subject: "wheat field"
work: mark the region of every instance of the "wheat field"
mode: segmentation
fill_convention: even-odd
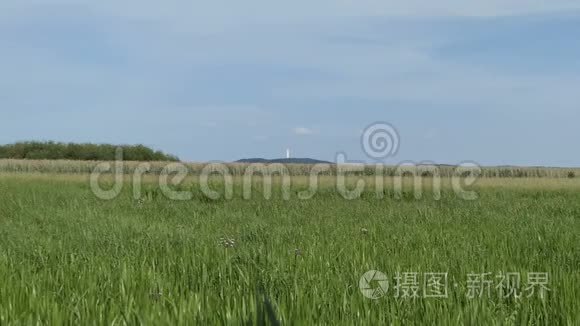
[[[0,276],[4,281],[0,289],[0,323],[15,325],[140,325],[242,324],[337,325],[373,324],[396,325],[423,324],[436,325],[578,325],[580,318],[580,251],[580,180],[568,177],[567,171],[551,171],[557,178],[481,178],[472,188],[479,198],[468,201],[458,198],[444,179],[440,200],[428,193],[416,200],[408,182],[400,199],[392,195],[393,179],[387,176],[382,198],[370,187],[356,199],[346,200],[336,192],[332,175],[321,178],[319,192],[310,200],[300,200],[294,194],[308,186],[308,177],[293,177],[291,198],[285,201],[275,181],[272,199],[261,197],[260,179],[256,179],[256,195],[249,200],[242,198],[241,178],[235,178],[233,199],[210,200],[201,192],[196,176],[191,176],[177,187],[191,191],[191,200],[179,201],[167,199],[159,189],[157,175],[146,176],[141,198],[134,198],[131,179],[127,178],[121,194],[113,200],[99,200],[90,190],[87,173],[95,163],[26,161],[0,161]],[[361,277],[373,269],[387,275],[389,288],[376,300],[366,298],[361,289]],[[426,298],[424,282],[428,273],[446,273],[446,298]],[[472,296],[474,288],[469,276],[488,273],[493,281],[488,294]],[[545,294],[528,296],[530,277],[536,273],[547,276]],[[397,275],[418,276],[417,282],[403,289]],[[521,275],[519,284],[500,283],[499,275]],[[350,176],[349,185],[362,177],[370,186],[377,178]],[[403,296],[416,287],[421,289],[419,298]],[[212,185],[218,190],[222,189],[218,178]],[[105,176],[105,185],[114,179]]]
[[[42,160],[30,160],[0,159],[0,172],[19,173],[90,174],[98,164],[103,163],[99,161]],[[486,178],[573,178],[580,177],[580,168],[517,167],[483,167],[481,177]],[[313,166],[302,164],[284,164],[289,174],[297,176],[310,174]],[[251,164],[243,163],[223,163],[232,175],[239,176],[243,175]],[[191,175],[199,175],[207,163],[184,163]],[[456,167],[447,165],[436,165],[441,177],[451,177],[454,173]],[[151,174],[159,174],[170,162],[148,162]],[[124,161],[123,166],[123,173],[132,174],[143,162]],[[377,171],[375,166],[367,165],[363,170],[353,174],[370,175],[376,175]],[[391,177],[397,173],[397,166],[385,166],[380,173]],[[322,174],[331,175],[336,174],[336,166],[332,165],[327,172]],[[420,171],[420,164],[416,170]],[[115,162],[107,162],[113,164]]]

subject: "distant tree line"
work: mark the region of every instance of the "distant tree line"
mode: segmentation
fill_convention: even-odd
[[[0,145],[0,159],[12,159],[55,160],[59,159],[68,160],[99,161],[111,161],[115,160],[116,151],[119,147],[123,149],[123,160],[128,161],[179,161],[178,157],[158,151],[156,151],[143,145],[119,145],[82,143],[84,144],[52,142],[32,142],[21,142],[5,145]]]

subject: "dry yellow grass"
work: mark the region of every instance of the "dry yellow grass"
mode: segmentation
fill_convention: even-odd
[[[489,188],[555,190],[580,190],[580,178],[571,179],[565,178],[479,178],[471,188]],[[6,180],[11,179],[47,181],[51,180],[75,183],[89,183],[89,174],[60,173],[0,172],[0,180]],[[365,181],[365,190],[374,190],[377,178],[373,176],[348,176],[345,181],[349,188],[353,188],[359,180]],[[335,188],[337,180],[335,176],[320,176],[318,180],[319,189]],[[299,188],[307,188],[310,183],[310,178],[306,176],[291,176],[292,187]],[[159,175],[146,175],[141,179],[145,185],[154,185],[159,184]],[[394,189],[395,179],[391,177],[383,177],[384,189]],[[434,184],[432,178],[426,177],[422,179],[424,189],[427,193]],[[441,189],[450,189],[452,184],[452,179],[444,176],[441,180]],[[199,184],[199,176],[188,176],[181,184]],[[403,177],[404,189],[412,189],[414,181],[412,177]],[[99,179],[104,182],[114,182],[113,174],[106,174]],[[263,176],[256,175],[253,179],[253,185],[261,186]],[[274,188],[281,186],[281,179],[278,175],[272,178]],[[243,176],[236,176],[232,179],[236,185],[243,184]],[[126,184],[130,184],[134,181],[130,175],[125,175],[123,179]],[[223,182],[223,178],[214,175],[211,179],[212,182]]]
[[[0,172],[23,173],[90,174],[96,166],[104,162],[89,161],[47,160],[24,160],[0,159]],[[487,178],[568,178],[571,176],[580,177],[580,169],[576,168],[511,167],[484,167],[482,171],[482,177]],[[284,165],[291,175],[296,176],[305,175],[309,175],[313,165],[293,164]],[[244,175],[249,165],[250,164],[232,163],[227,163],[226,165],[231,174],[235,176]],[[206,165],[203,163],[183,163],[192,175],[199,175]],[[159,174],[169,162],[146,162],[151,166],[150,174]],[[123,162],[123,169],[124,173],[130,174],[134,172],[137,167],[145,162]],[[455,167],[451,166],[438,166],[439,174],[443,177],[451,177],[455,172]],[[367,165],[364,170],[358,173],[362,175],[376,175],[376,168],[372,165]],[[396,174],[397,166],[386,166],[384,170],[383,174],[387,176],[392,176]],[[330,171],[323,173],[333,175],[337,171],[334,165]]]

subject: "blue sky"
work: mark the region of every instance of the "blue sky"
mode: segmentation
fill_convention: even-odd
[[[141,143],[173,153],[188,161],[231,160],[247,157],[281,157],[289,146],[297,156],[332,160],[337,152],[346,152],[349,159],[370,161],[360,147],[360,136],[364,127],[376,121],[388,121],[399,129],[401,139],[400,152],[387,163],[410,160],[453,164],[468,160],[487,165],[513,164],[524,165],[580,166],[580,127],[580,2],[567,0],[413,1],[294,1],[284,3],[250,0],[238,3],[173,0],[163,1],[5,0],[0,3],[0,107],[2,119],[1,144],[22,140],[47,140],[128,144]]]

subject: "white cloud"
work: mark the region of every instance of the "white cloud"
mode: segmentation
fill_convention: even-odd
[[[302,136],[306,135],[310,135],[314,134],[314,131],[311,129],[304,127],[297,127],[293,129],[294,133],[294,134],[298,135],[302,135]]]

